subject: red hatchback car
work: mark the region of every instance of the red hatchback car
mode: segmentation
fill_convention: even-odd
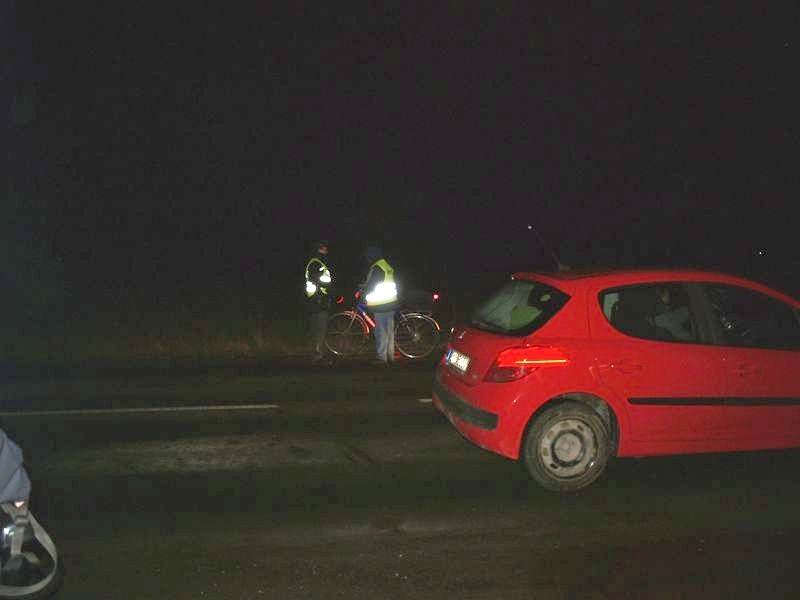
[[[523,462],[531,476],[545,488],[559,492],[581,489],[599,478],[610,456],[628,457],[800,447],[800,302],[767,286],[738,277],[696,270],[631,270],[625,271],[556,274],[519,273],[476,310],[468,324],[454,328],[447,350],[437,369],[432,400],[462,435],[482,448]]]

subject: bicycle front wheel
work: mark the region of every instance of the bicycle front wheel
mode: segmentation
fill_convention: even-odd
[[[369,330],[367,325],[361,317],[353,311],[346,311],[332,315],[329,319],[325,341],[325,345],[331,353],[340,356],[353,356],[362,350],[369,337]]]
[[[406,358],[417,359],[429,356],[438,346],[440,335],[440,328],[437,322],[429,316],[422,314],[410,314],[399,317],[395,329],[395,346]]]

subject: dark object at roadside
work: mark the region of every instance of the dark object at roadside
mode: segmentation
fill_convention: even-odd
[[[47,598],[56,591],[60,582],[60,570],[57,551],[51,538],[29,510],[28,502],[31,486],[23,461],[22,453],[18,445],[0,429],[0,506],[3,512],[0,520],[0,598],[7,599],[13,598],[29,600]]]

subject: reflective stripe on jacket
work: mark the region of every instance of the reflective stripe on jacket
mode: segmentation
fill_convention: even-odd
[[[307,298],[312,298],[318,293],[325,295],[328,293],[328,288],[332,283],[332,275],[330,270],[323,260],[317,257],[312,257],[308,262],[305,269],[305,290]]]
[[[372,289],[368,289],[365,298],[367,305],[370,309],[392,309],[396,308],[398,296],[397,289],[394,279],[394,270],[388,262],[384,259],[378,259],[370,268],[367,278],[368,284],[373,282],[377,277],[375,269],[382,271],[382,278],[373,285]]]

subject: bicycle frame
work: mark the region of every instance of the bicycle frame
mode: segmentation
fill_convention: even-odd
[[[364,319],[368,325],[371,332],[375,329],[376,325],[375,321],[367,311],[365,306],[361,303],[356,303],[354,306],[354,311]]]
[[[353,308],[354,312],[358,314],[367,324],[370,331],[374,330],[376,326],[376,323],[363,304],[357,303]],[[410,311],[401,309],[396,311],[396,315],[400,321],[411,315],[423,315],[433,321],[440,332],[441,328],[439,323],[430,315],[416,311]]]

